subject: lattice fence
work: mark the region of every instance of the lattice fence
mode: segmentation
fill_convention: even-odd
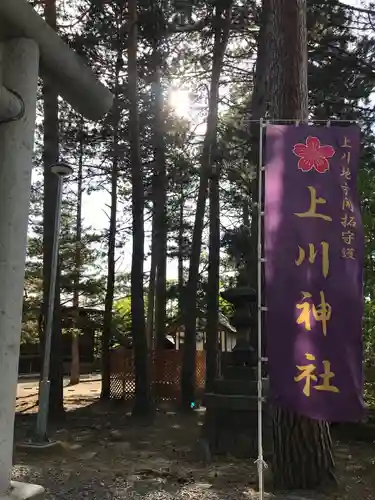
[[[151,378],[151,388],[153,400],[157,403],[164,400],[178,401],[180,397],[180,388],[182,357],[182,350],[157,350],[149,352],[149,358]],[[119,348],[111,352],[111,378],[110,393],[111,399],[124,400],[130,401],[134,399],[135,391],[134,358],[132,350]],[[203,391],[205,382],[205,351],[196,351],[196,382],[198,391]]]

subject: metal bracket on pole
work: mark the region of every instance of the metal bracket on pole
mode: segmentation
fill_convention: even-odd
[[[24,116],[25,108],[24,103],[22,97],[18,95],[15,91],[12,91],[3,86],[0,86],[0,125],[6,123],[20,119]]]
[[[24,116],[25,110],[25,105],[23,100],[21,96],[14,90],[7,88],[3,83],[2,72],[3,74],[2,66],[4,58],[4,52],[5,48],[4,43],[0,43],[0,76],[1,74],[0,83],[0,125],[6,123],[20,119]]]

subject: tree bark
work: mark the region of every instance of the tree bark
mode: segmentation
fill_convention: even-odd
[[[135,362],[135,381],[136,385],[135,398],[135,404],[133,408],[133,415],[145,416],[151,413],[152,407],[150,393],[150,386],[147,342],[145,324],[144,291],[143,279],[144,255],[144,199],[143,172],[140,152],[138,98],[137,45],[137,0],[128,0],[129,27],[128,48],[128,83],[129,105],[129,123],[131,158],[132,205],[133,239],[131,276],[131,304],[132,328]]]
[[[220,208],[219,185],[220,174],[219,165],[216,165],[216,171],[212,173],[209,183],[209,257],[208,268],[207,301],[206,356],[206,390],[210,391],[214,381],[218,374],[218,343],[219,321],[219,283],[220,261]]]
[[[247,199],[243,201],[242,208],[242,222],[244,226],[249,227],[250,227],[250,215],[249,204],[248,199]]]
[[[220,199],[219,186],[221,166],[217,157],[216,151],[216,136],[213,146],[213,162],[215,162],[212,166],[209,183],[209,257],[208,268],[207,301],[206,356],[206,389],[210,390],[214,381],[218,374],[218,344],[219,322],[219,285],[220,263]],[[215,27],[215,44],[223,45],[223,57],[228,38],[231,19],[231,10],[229,7],[225,17],[224,24],[218,22]]]
[[[178,306],[179,314],[182,318],[183,314],[183,308],[184,286],[184,205],[185,201],[184,194],[184,187],[183,180],[181,179],[179,207],[178,244]]]
[[[57,194],[58,179],[50,170],[50,166],[59,160],[59,134],[58,111],[58,96],[49,78],[45,76],[43,83],[44,121],[44,139],[43,154],[44,176],[43,223],[43,304],[44,328],[46,323],[46,314],[49,297],[49,285],[51,272],[52,252],[52,246],[54,234],[54,217]],[[60,298],[60,266],[58,266],[56,282],[51,354],[50,377],[49,418],[53,420],[59,420],[64,416],[63,393],[63,370],[61,350],[62,340]],[[56,9],[55,0],[48,0],[45,4],[44,13],[46,22],[56,31]]]
[[[155,330],[156,344],[158,348],[162,348],[164,344],[166,319],[166,271],[167,249],[167,212],[166,208],[167,198],[167,184],[164,129],[163,96],[161,78],[161,55],[158,47],[159,41],[156,41],[157,46],[154,49],[154,80],[153,84],[154,92],[154,128],[153,133],[155,164],[154,189],[154,197],[155,249],[156,271],[155,294]]]
[[[231,10],[231,3],[224,9],[218,3],[215,7],[215,15],[213,20],[215,35],[211,78],[209,96],[209,101],[206,131],[201,159],[201,171],[192,242],[188,281],[184,298],[185,304],[185,333],[181,381],[181,391],[182,407],[186,409],[190,407],[191,402],[195,400],[196,344],[197,296],[199,278],[199,269],[206,202],[209,178],[213,161],[213,156],[216,143],[218,106],[219,82],[228,38]]]
[[[156,279],[157,265],[155,253],[155,245],[154,228],[152,231],[151,256],[150,272],[148,293],[147,300],[147,313],[146,334],[147,338],[148,348],[152,350],[155,346],[154,329],[155,303],[155,289]],[[154,226],[154,220],[153,223]]]
[[[306,120],[308,115],[307,56],[306,0],[263,0],[262,22],[260,35],[256,78],[252,106],[252,118],[258,119],[267,113],[271,119],[295,119]],[[274,439],[273,472],[275,489],[316,489],[334,480],[334,463],[328,422],[311,420],[284,409],[275,407],[273,413],[273,435]],[[253,199],[256,199],[257,186],[254,186]],[[253,236],[257,228],[252,224]]]
[[[335,466],[332,449],[332,443],[329,426],[327,422],[313,420],[282,408],[275,407],[273,413],[273,482],[276,489],[283,490],[316,490],[336,483],[335,472]]]
[[[79,316],[79,290],[81,267],[82,225],[82,205],[83,183],[83,146],[84,134],[82,120],[79,135],[79,154],[78,167],[77,190],[76,224],[75,245],[75,254],[74,258],[75,264],[74,285],[73,292],[73,306],[75,313],[76,322]],[[74,332],[72,336],[71,353],[70,385],[77,385],[80,381],[80,360],[79,339],[79,335]]]

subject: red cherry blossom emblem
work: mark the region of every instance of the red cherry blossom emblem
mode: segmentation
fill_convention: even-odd
[[[296,144],[293,148],[293,153],[300,158],[298,162],[298,169],[304,172],[308,172],[314,169],[319,173],[326,173],[329,169],[329,163],[328,158],[332,158],[335,153],[335,149],[329,145],[321,145],[320,140],[316,137],[309,136],[306,140],[306,144],[300,143]]]

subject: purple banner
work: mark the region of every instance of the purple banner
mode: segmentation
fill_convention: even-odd
[[[266,299],[266,336],[271,398],[275,403],[311,418],[332,421],[358,421],[364,416],[362,357],[363,273],[363,231],[356,187],[360,145],[360,131],[356,125],[345,127],[284,126],[272,125],[266,129],[265,217]]]

